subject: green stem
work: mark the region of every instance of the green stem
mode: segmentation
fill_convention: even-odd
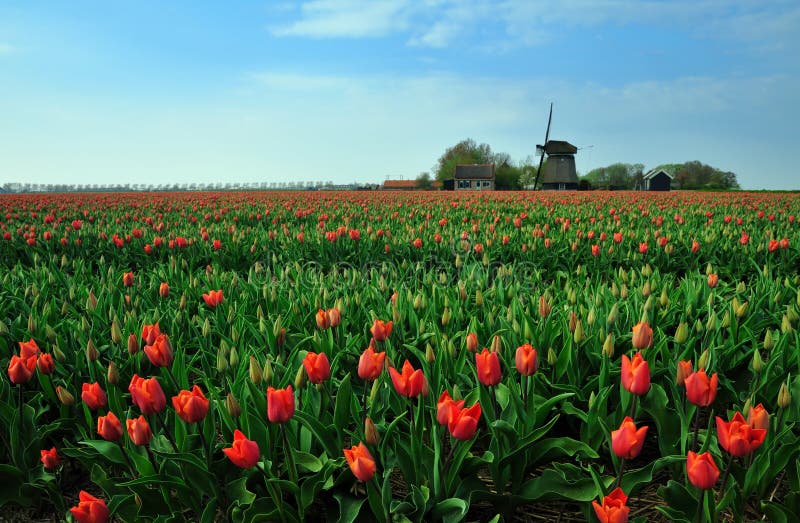
[[[635,421],[635,418],[638,400],[638,395],[633,394],[633,399],[632,399],[630,415],[631,419]]]
[[[203,452],[206,458],[207,463],[210,470],[211,462],[211,450],[208,445],[203,432],[202,423],[198,423],[197,426],[202,448],[203,448]]]
[[[135,467],[130,459],[124,446],[121,440],[117,440],[117,443],[126,462],[131,472],[133,478],[138,477],[138,473]],[[149,447],[148,450],[149,453]]]
[[[286,457],[286,462],[290,479],[293,484],[298,485],[298,477],[292,449],[286,432],[285,423],[281,423],[281,429]],[[296,497],[297,507],[301,520],[303,519],[303,507],[301,501],[299,491]]]
[[[623,478],[624,469],[626,461],[625,458],[621,458],[620,466],[617,477],[615,483],[615,488],[621,486],[622,476]]]
[[[265,485],[269,493],[279,512],[282,523],[286,521],[284,513],[283,503],[281,498],[275,490],[275,486],[271,484],[270,479],[271,479],[264,467],[262,462],[258,462],[256,466],[257,469],[260,470],[264,477],[265,481]]]
[[[181,388],[178,384],[176,379],[171,369],[171,367],[167,366],[166,367],[167,373],[172,383],[176,390],[176,393],[181,390]]]
[[[722,496],[726,489],[726,485],[729,474],[734,456],[731,454],[729,457],[720,485],[720,489],[719,496],[717,502],[721,501]]]
[[[700,413],[701,407],[696,405],[695,421],[694,423],[695,425],[693,433],[693,437],[691,449],[692,451],[696,451],[697,435],[698,437],[699,425]]]

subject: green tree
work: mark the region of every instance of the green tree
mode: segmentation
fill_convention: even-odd
[[[428,172],[422,172],[416,179],[416,186],[417,188],[426,190],[431,188],[432,184],[431,178]]]
[[[463,164],[483,164],[492,163],[495,158],[490,146],[484,143],[479,145],[473,140],[468,138],[449,148],[445,152],[439,159],[433,171],[437,180],[444,180],[453,178],[456,165]]]

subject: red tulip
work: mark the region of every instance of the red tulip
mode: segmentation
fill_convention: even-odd
[[[211,290],[207,293],[203,293],[202,297],[205,302],[207,306],[214,308],[218,306],[223,300],[223,290]]]
[[[621,377],[622,384],[624,388],[633,394],[642,395],[648,392],[650,388],[650,373],[648,363],[642,358],[641,353],[637,352],[632,361],[625,355],[622,356]]]
[[[244,435],[239,429],[234,430],[234,440],[231,447],[221,449],[234,465],[243,469],[249,468],[255,466],[260,457],[260,450],[256,442],[248,439]]]
[[[628,416],[623,421],[618,429],[611,432],[612,448],[613,452],[619,457],[625,459],[635,459],[639,454],[643,446],[648,427],[644,426],[637,430],[636,426],[632,418]]]
[[[47,353],[42,353],[39,357],[37,363],[37,367],[40,373],[45,375],[49,375],[53,373],[55,369],[55,362],[51,354]]]
[[[457,401],[452,399],[447,390],[445,390],[440,396],[437,402],[437,421],[440,425],[447,426],[452,418],[453,414],[462,409],[465,400],[459,400]]]
[[[699,454],[689,451],[686,463],[686,469],[688,477],[691,483],[702,490],[711,490],[719,478],[720,472],[710,452]]]
[[[134,276],[133,272],[125,272],[123,275],[123,282],[124,286],[129,287],[133,285],[134,281]]]
[[[192,423],[200,421],[204,419],[209,409],[209,401],[205,396],[199,386],[195,384],[191,391],[185,390],[180,390],[177,396],[172,397],[173,407],[180,418],[187,423]]]
[[[267,393],[267,401],[268,419],[274,423],[284,423],[293,417],[295,410],[295,399],[291,384],[284,389],[277,389],[269,387]]]
[[[106,394],[99,383],[95,382],[91,384],[87,383],[82,383],[82,389],[81,398],[90,410],[97,410],[106,406],[107,402],[107,398]]]
[[[169,339],[166,334],[159,334],[152,344],[148,344],[144,346],[144,351],[151,364],[160,367],[167,367],[171,365],[173,360],[173,351]]]
[[[632,344],[635,348],[640,350],[648,348],[652,346],[653,338],[653,333],[652,329],[647,322],[641,322],[633,326]]]
[[[747,455],[751,453],[763,443],[767,433],[767,429],[757,428],[752,428],[745,420],[740,412],[736,412],[730,422],[726,422],[720,416],[716,416],[717,433],[720,446],[732,455],[738,457]]]
[[[327,310],[326,314],[328,321],[330,327],[333,328],[337,327],[341,321],[341,314],[338,308],[334,307]]]
[[[142,413],[146,415],[155,414],[160,412],[166,407],[166,398],[162,389],[156,377],[145,379],[134,374],[128,389],[131,394],[133,403],[137,405]]]
[[[718,382],[718,376],[715,372],[710,379],[708,377],[704,369],[700,369],[699,371],[692,373],[685,379],[684,384],[686,388],[686,396],[688,401],[697,406],[705,407],[711,405],[716,397]]]
[[[719,278],[717,274],[712,273],[707,275],[707,283],[709,288],[715,288],[718,284]]]
[[[162,298],[166,298],[169,296],[170,288],[168,283],[166,282],[162,282],[159,287],[159,296]]]
[[[20,384],[29,382],[37,365],[37,356],[34,355],[26,358],[22,358],[16,355],[12,355],[8,368],[8,373],[10,381],[15,384]]]
[[[376,471],[376,465],[374,460],[367,447],[361,441],[358,445],[354,446],[350,449],[344,449],[343,452],[346,460],[354,476],[362,482],[366,482],[372,479]]]
[[[129,437],[136,446],[147,445],[150,441],[152,437],[152,432],[148,422],[144,416],[140,414],[140,417],[136,419],[127,419],[126,422],[127,430]]]
[[[751,407],[748,413],[747,422],[752,428],[768,430],[769,428],[769,413],[760,402],[756,407]]]
[[[464,408],[457,410],[452,410],[450,419],[448,423],[448,429],[452,436],[457,439],[463,441],[471,439],[475,433],[482,411],[479,403],[475,403],[474,405],[468,408]]]
[[[478,379],[484,386],[493,386],[499,384],[501,377],[501,371],[499,359],[497,353],[491,352],[485,347],[482,352],[475,355]]]
[[[627,523],[630,508],[626,506],[627,496],[619,486],[616,489],[602,499],[602,505],[595,501],[592,502],[595,513],[601,523]]]
[[[159,325],[160,324],[156,323],[151,325],[144,325],[142,332],[142,340],[148,345],[152,345],[161,333],[160,330]]]
[[[363,380],[374,380],[378,378],[382,372],[385,364],[386,352],[377,353],[371,344],[362,354],[359,359],[358,370],[359,377]]]
[[[389,373],[396,391],[401,395],[410,398],[414,398],[422,394],[427,396],[427,383],[422,369],[414,369],[410,362],[406,359],[402,368],[402,372],[398,372],[394,367],[389,367]]]
[[[676,379],[678,386],[684,386],[686,378],[693,373],[693,368],[691,360],[682,360],[678,362]]]
[[[20,352],[19,356],[23,359],[27,359],[31,356],[38,356],[41,352],[37,344],[33,338],[26,342],[18,342]]]
[[[515,359],[516,368],[521,375],[529,376],[535,373],[538,365],[536,349],[529,344],[524,344],[517,348]]]
[[[97,433],[104,439],[108,441],[118,441],[122,436],[122,429],[121,422],[113,412],[108,412],[107,415],[98,417]]]
[[[329,378],[331,373],[330,363],[325,353],[320,353],[308,352],[302,362],[311,383],[318,384],[323,382]]]
[[[69,509],[74,519],[79,523],[105,523],[109,521],[110,512],[106,505],[104,500],[97,498],[82,490],[79,493],[79,501],[78,505]]]
[[[40,450],[41,456],[40,460],[43,465],[45,469],[52,470],[58,467],[60,461],[60,457],[58,454],[55,445],[49,450]]]
[[[382,342],[386,340],[390,335],[392,331],[392,321],[385,322],[381,320],[376,319],[373,324],[370,330],[373,337],[377,342]]]

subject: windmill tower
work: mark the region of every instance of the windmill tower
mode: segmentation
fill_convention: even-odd
[[[575,164],[575,155],[577,151],[577,147],[565,141],[549,140],[549,136],[552,119],[553,104],[551,103],[544,145],[536,145],[537,153],[540,157],[534,189],[538,188],[538,182],[541,177],[541,190],[578,190],[578,179]],[[547,155],[547,162],[543,163]]]

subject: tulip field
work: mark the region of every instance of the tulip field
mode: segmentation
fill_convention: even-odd
[[[512,192],[317,192],[140,193],[0,196],[0,496],[0,521],[283,521],[445,521],[800,521],[800,198],[795,194],[754,193]]]

